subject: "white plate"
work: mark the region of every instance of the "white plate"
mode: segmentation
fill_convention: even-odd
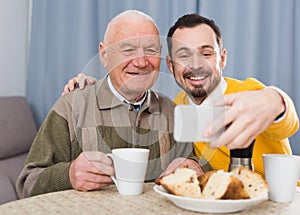
[[[264,195],[260,197],[256,198],[239,200],[211,200],[207,199],[193,198],[178,196],[171,194],[168,193],[162,186],[156,185],[154,187],[155,192],[159,194],[164,196],[172,202],[177,206],[181,208],[193,211],[208,213],[228,213],[241,211],[268,199],[268,195],[267,193]]]

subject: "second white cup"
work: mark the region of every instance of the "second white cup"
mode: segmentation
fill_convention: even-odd
[[[264,154],[263,157],[265,176],[269,186],[269,199],[273,201],[282,202],[292,202],[294,198],[295,193],[298,180],[300,176],[300,156],[291,155],[277,154]]]
[[[119,193],[123,195],[138,195],[142,193],[147,169],[149,154],[149,149],[135,148],[120,148],[116,149],[112,149],[112,153],[107,154],[107,156],[111,157],[113,160],[115,172],[115,176],[112,176],[112,178],[117,187]]]

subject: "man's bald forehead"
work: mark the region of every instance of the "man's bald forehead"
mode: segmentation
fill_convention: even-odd
[[[125,22],[130,22],[130,20],[145,22],[150,22],[157,30],[158,33],[158,29],[156,24],[152,18],[148,15],[140,11],[134,10],[127,10],[117,15],[108,23],[104,37],[104,42],[108,42],[111,35],[111,34],[116,31],[113,29],[117,28],[120,23]]]

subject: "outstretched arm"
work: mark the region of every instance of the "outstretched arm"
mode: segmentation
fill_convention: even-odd
[[[254,138],[261,133],[267,131],[269,127],[273,125],[278,117],[285,116],[281,123],[288,123],[294,126],[290,127],[281,125],[282,129],[288,129],[284,133],[289,135],[282,136],[281,138],[287,137],[293,134],[298,128],[298,118],[293,104],[290,98],[286,94],[271,87],[268,87],[261,90],[248,91],[230,94],[224,96],[224,103],[219,105],[224,105],[232,107],[225,112],[225,124],[228,127],[217,141],[211,144],[212,147],[216,147],[225,146],[229,149],[240,148],[245,148],[249,146]],[[215,122],[209,129],[207,129],[205,134],[207,138],[218,131],[224,123]],[[292,120],[286,118],[292,118]],[[285,101],[288,105],[286,106]]]

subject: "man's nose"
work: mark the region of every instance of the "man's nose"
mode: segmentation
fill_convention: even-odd
[[[134,66],[142,68],[148,66],[149,63],[148,58],[145,54],[144,52],[139,51],[138,55],[134,57],[134,59],[132,61]]]
[[[204,67],[205,61],[199,54],[195,54],[194,56],[193,54],[192,62],[191,60],[190,67],[191,67],[196,70],[200,69]]]

